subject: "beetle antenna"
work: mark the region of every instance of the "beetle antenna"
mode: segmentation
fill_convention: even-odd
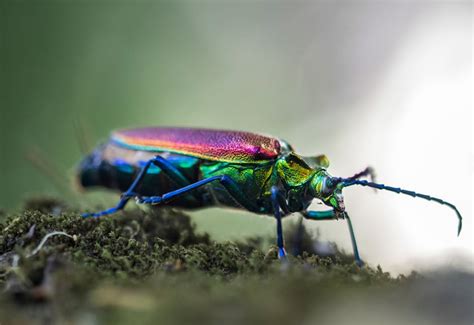
[[[59,170],[60,168],[51,160],[37,147],[33,146],[23,155],[32,165],[34,167],[47,177],[60,193],[65,193],[71,196],[72,192],[67,183],[67,179]]]
[[[364,180],[360,180],[349,178],[343,179],[345,178],[339,178],[338,181],[343,183],[343,187],[346,187],[354,185],[358,185],[365,186],[381,190],[385,190],[393,192],[400,194],[403,194],[424,199],[429,201],[433,201],[438,203],[449,207],[454,210],[457,216],[459,221],[458,226],[458,237],[460,233],[462,228],[462,217],[456,206],[452,204],[441,199],[424,194],[416,193],[416,192],[384,185],[385,184],[380,184]]]
[[[82,119],[80,117],[76,117],[73,121],[73,125],[77,141],[78,141],[80,152],[84,155],[88,154],[91,149],[91,145],[90,144],[91,142],[87,135],[86,129]]]

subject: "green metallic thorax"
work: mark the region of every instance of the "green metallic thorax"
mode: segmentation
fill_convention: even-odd
[[[257,165],[249,165],[209,162],[205,162],[200,166],[201,180],[213,176],[226,175],[235,181],[246,197],[256,206],[261,206],[261,200],[269,191],[269,187],[273,172],[273,164]],[[230,197],[222,185],[217,182],[206,186],[213,199],[207,203],[210,205],[222,205],[232,207],[240,207],[240,204]],[[261,211],[252,211],[256,213]]]
[[[286,195],[289,207],[292,212],[303,210],[309,205],[312,199],[308,186],[316,170],[309,167],[301,158],[294,154],[290,153],[266,164],[250,165],[234,164],[210,162],[201,164],[200,169],[202,179],[220,175],[226,175],[232,178],[244,192],[246,197],[253,201],[252,203],[261,208],[256,213],[271,213],[271,188],[274,186],[281,188]],[[209,186],[215,201],[209,204],[219,204],[232,207],[239,207],[239,204],[234,201],[226,192],[222,186],[218,184],[214,184]]]

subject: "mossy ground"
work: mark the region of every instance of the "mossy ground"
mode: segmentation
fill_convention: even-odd
[[[0,324],[58,323],[87,324],[197,323],[230,324],[256,323],[271,324],[334,323],[342,322],[379,324],[382,318],[385,323],[422,322],[435,323],[455,320],[459,322],[472,321],[472,311],[465,306],[474,297],[462,287],[458,279],[472,284],[472,276],[460,273],[455,274],[457,287],[452,287],[452,274],[430,277],[415,274],[394,277],[377,267],[357,267],[351,258],[331,243],[323,258],[314,243],[318,241],[297,224],[290,228],[286,236],[289,252],[298,252],[298,256],[290,256],[288,264],[282,263],[276,258],[276,249],[262,250],[263,238],[254,238],[239,242],[215,243],[209,235],[197,233],[189,217],[181,212],[172,209],[134,210],[99,219],[85,219],[61,202],[51,199],[28,200],[23,212],[3,217],[3,222],[0,226],[0,286],[3,292],[0,296]],[[455,295],[456,303],[444,303],[446,294]],[[431,290],[430,301],[426,302],[425,290]]]

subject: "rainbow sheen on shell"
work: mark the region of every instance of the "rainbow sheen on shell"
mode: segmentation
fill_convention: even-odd
[[[278,139],[271,137],[243,131],[234,131],[209,129],[175,128],[148,127],[142,128],[119,130],[112,133],[111,140],[114,144],[133,150],[140,150],[154,152],[172,152],[204,159],[225,162],[248,163],[260,163],[276,159],[279,156],[281,147]]]

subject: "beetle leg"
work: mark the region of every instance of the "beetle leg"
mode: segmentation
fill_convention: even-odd
[[[84,217],[99,217],[115,213],[123,209],[130,199],[136,195],[134,192],[136,188],[143,179],[147,171],[155,159],[155,158],[148,160],[147,162],[140,171],[128,190],[121,195],[121,199],[115,207],[96,213],[87,213],[81,215]]]
[[[273,208],[274,214],[277,221],[277,236],[278,256],[280,260],[282,260],[286,261],[287,260],[286,253],[284,246],[284,241],[282,227],[282,223],[281,219],[282,219],[280,207],[279,196],[279,191],[278,187],[274,186],[271,189],[271,197]]]
[[[334,211],[335,210],[328,210],[326,211],[306,211],[302,212],[303,218],[311,220],[337,220],[338,218]],[[355,259],[357,265],[361,267],[364,264],[360,257],[354,231],[351,220],[346,212],[344,212],[344,217],[347,221],[348,226]]]
[[[358,173],[357,173],[351,177],[347,178],[350,180],[353,180],[361,178],[367,176],[369,176],[369,179],[373,182],[375,181],[376,177],[375,171],[371,166],[367,167],[362,171]]]
[[[145,163],[145,164],[127,191],[122,194],[120,200],[116,206],[112,208],[96,213],[91,213],[83,214],[83,217],[98,217],[115,213],[123,209],[130,199],[130,198],[138,196],[134,192],[146,174],[147,170],[149,169],[152,164],[158,167],[174,182],[179,186],[182,187],[189,185],[189,182],[183,174],[171,164],[167,160],[160,156],[156,156]]]
[[[351,220],[349,216],[346,212],[344,212],[345,216],[345,218],[347,221],[348,226],[351,238],[351,242],[353,247],[354,256],[357,264],[359,267],[362,267],[364,263],[363,262],[360,258],[356,240]]]
[[[179,187],[183,187],[191,184],[191,183],[187,177],[182,173],[172,164],[167,160],[161,156],[156,156],[152,161],[153,164],[161,169],[164,173],[166,175]],[[193,196],[196,201],[200,200],[195,196],[193,194]]]
[[[334,213],[334,210],[329,210],[325,211],[305,211],[301,212],[301,213],[305,219],[314,220],[336,220],[337,218]]]
[[[137,197],[137,202],[144,204],[166,204],[180,196],[188,194],[193,191],[212,182],[217,181],[221,183],[232,197],[241,205],[246,209],[250,211],[260,211],[256,205],[246,198],[245,194],[241,191],[238,185],[229,177],[225,175],[220,175],[207,178],[183,187],[179,189],[166,193],[160,196]]]
[[[157,156],[151,160],[154,165],[158,167],[175,183],[180,187],[183,187],[190,184],[190,181],[174,166],[168,161],[164,158],[160,156]]]

